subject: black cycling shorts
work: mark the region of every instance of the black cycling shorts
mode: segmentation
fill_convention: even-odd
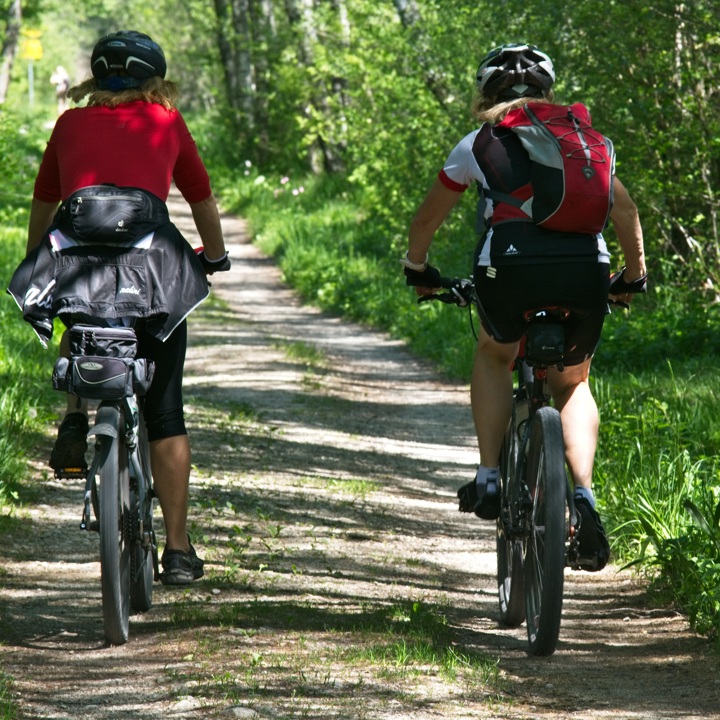
[[[138,341],[138,356],[152,359],[155,363],[155,370],[151,386],[144,400],[143,412],[150,441],[187,434],[184,418],[182,387],[187,340],[187,325],[184,320],[164,342],[144,332],[142,320],[135,325]]]
[[[501,267],[475,267],[475,282],[479,301],[481,321],[486,332],[498,342],[509,343],[519,341],[528,330],[524,316],[525,311],[551,306],[568,308],[572,314],[565,323],[565,366],[578,365],[593,355],[599,341],[605,317],[608,311],[609,265],[595,262],[559,262],[533,265],[505,265]]]

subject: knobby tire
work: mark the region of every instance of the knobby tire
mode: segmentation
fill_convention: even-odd
[[[553,407],[540,408],[534,417],[526,473],[526,479],[533,503],[529,534],[524,565],[525,575],[526,615],[529,646],[529,653],[538,656],[551,655],[555,650],[559,635],[562,610],[565,558],[566,514],[566,478],[562,429],[559,413]]]
[[[152,546],[143,547],[140,531],[140,519],[144,520],[145,532],[149,531],[152,540],[152,500],[149,495],[151,488],[151,472],[149,448],[144,420],[141,415],[139,425],[138,452],[141,470],[144,477],[138,478],[135,482],[144,484],[145,490],[145,507],[139,507],[139,495],[137,490],[131,490],[131,503],[134,526],[131,563],[130,605],[132,612],[144,612],[150,609],[152,602],[152,596],[154,577],[155,572],[153,559],[154,551]]]
[[[515,520],[518,494],[515,485],[516,470],[518,459],[519,438],[515,429],[515,418],[513,417],[506,432],[502,447],[500,468],[501,474],[501,507],[500,516],[497,521],[497,531],[496,544],[498,597],[501,623],[508,627],[518,627],[525,619],[525,606],[523,568],[524,542],[518,537],[513,537],[510,530]]]
[[[102,601],[105,636],[110,644],[121,645],[127,642],[129,629],[130,593],[130,577],[131,573],[129,531],[129,482],[126,450],[121,430],[116,438],[101,434],[97,439],[98,449],[102,454],[99,470],[100,486],[100,513],[99,522]]]

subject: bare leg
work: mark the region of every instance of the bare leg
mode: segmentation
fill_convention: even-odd
[[[556,408],[560,411],[566,452],[566,459],[575,487],[591,488],[593,469],[599,429],[599,417],[597,407],[589,386],[590,359],[581,365],[565,368],[563,372],[552,369],[548,375],[548,383]]]
[[[191,456],[188,435],[179,435],[154,441],[150,443],[152,469],[155,493],[160,503],[165,525],[167,549],[189,551],[189,544],[186,530]]]
[[[593,469],[599,429],[599,419],[597,406],[590,390],[589,381],[590,359],[581,365],[567,368],[561,373],[555,370],[548,373],[548,382],[556,407],[560,411],[566,454],[566,461],[576,489],[575,502],[580,517],[579,536],[579,568],[590,571],[602,570],[610,558],[610,549],[607,537],[600,518],[594,508],[594,500],[591,490]],[[579,496],[577,490],[581,488],[585,489]]]
[[[489,467],[498,467],[503,439],[512,411],[512,377],[511,366],[518,352],[518,343],[501,344],[495,341],[481,328],[474,364],[471,386],[471,401],[474,423],[477,435],[482,465]]]

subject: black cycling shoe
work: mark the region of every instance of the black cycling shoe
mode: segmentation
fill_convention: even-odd
[[[598,514],[587,499],[583,497],[575,497],[574,502],[579,518],[579,525],[577,529],[578,543],[578,556],[575,564],[577,568],[592,572],[602,570],[610,559],[610,549],[606,533]]]
[[[88,447],[87,436],[89,428],[87,415],[76,411],[67,415],[59,427],[57,439],[52,450],[49,462],[50,467],[55,470],[57,475],[61,472],[66,475],[77,475],[84,474],[87,470],[85,455]]]
[[[478,499],[477,494],[477,484],[475,479],[461,487],[457,492],[457,496],[459,500],[459,512],[472,512],[482,519],[489,520],[494,520],[498,518],[500,513],[500,499],[497,484],[496,482],[494,492],[485,492],[482,497]]]
[[[198,557],[191,543],[189,552],[178,550],[164,550],[161,558],[161,563],[163,570],[160,576],[161,582],[165,585],[185,585],[190,584],[195,580],[204,576],[204,561]]]

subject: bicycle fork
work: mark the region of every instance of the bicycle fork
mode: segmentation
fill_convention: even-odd
[[[80,530],[99,532],[99,524],[93,502],[93,497],[97,503],[97,487],[96,476],[102,460],[101,454],[96,451],[93,462],[87,474],[84,492],[84,500],[82,517],[80,525]],[[94,426],[87,435],[96,437],[96,449],[101,437],[118,439],[120,430],[120,410],[116,407],[101,404],[97,411]]]

